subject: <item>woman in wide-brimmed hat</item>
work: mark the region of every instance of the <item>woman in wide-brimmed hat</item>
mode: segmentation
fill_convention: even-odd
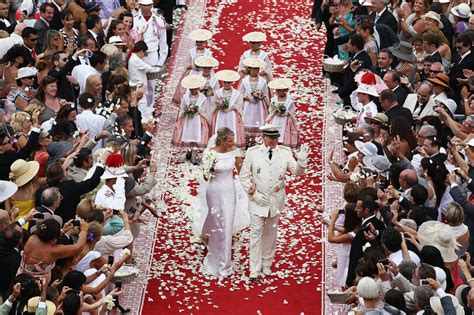
[[[209,137],[209,125],[205,114],[203,111],[203,107],[206,101],[206,96],[199,91],[206,84],[206,80],[201,75],[190,75],[182,79],[181,85],[188,90],[184,96],[181,102],[180,110],[178,119],[175,125],[171,142],[174,146],[188,150],[186,157],[191,160],[191,162],[196,163],[194,148],[201,150],[206,148]]]
[[[416,68],[415,64],[417,61],[417,59],[413,52],[413,47],[409,42],[401,41],[396,45],[389,48],[390,52],[399,60],[399,62],[394,70],[405,75],[412,84],[414,83],[414,79],[416,72]]]
[[[215,109],[212,115],[211,126],[211,135],[216,134],[218,129],[222,127],[226,127],[233,131],[234,137],[234,145],[240,148],[245,147],[245,134],[242,113],[243,97],[241,93],[231,85],[240,80],[240,76],[238,72],[230,70],[222,70],[216,73],[216,78],[222,82],[223,87],[217,90],[213,98],[213,104]]]
[[[259,74],[261,70],[266,68],[266,63],[256,58],[248,58],[243,61],[243,63],[248,69],[249,74],[242,79],[239,86],[239,90],[243,97],[243,122],[244,122],[246,138],[252,142],[254,138],[261,135],[259,127],[263,125],[268,114],[269,92],[267,82],[265,78]]]
[[[191,32],[188,37],[191,40],[195,42],[195,46],[189,49],[189,53],[185,62],[187,68],[181,78],[181,82],[184,77],[191,75],[199,75],[200,71],[199,67],[195,63],[195,59],[201,56],[212,57],[212,51],[208,48],[206,48],[206,43],[213,38],[213,34],[211,31],[204,29],[196,29]],[[176,92],[173,96],[172,102],[176,104],[180,104],[182,98],[186,91],[179,82]]]
[[[269,84],[269,88],[277,91],[270,101],[270,114],[267,120],[270,124],[280,126],[280,136],[278,142],[283,145],[293,148],[299,148],[301,143],[299,133],[294,115],[295,111],[295,105],[293,99],[288,94],[289,89],[293,84],[292,80],[285,78],[282,78],[271,81]]]
[[[455,36],[459,36],[461,34],[467,29],[469,28],[469,26],[468,22],[469,18],[472,14],[471,9],[468,4],[464,3],[460,3],[460,4],[451,8],[451,14],[453,15],[455,23]]]
[[[435,101],[439,101],[442,99],[446,99],[453,94],[453,91],[449,84],[449,78],[446,74],[442,73],[437,73],[435,77],[429,78],[426,80],[432,83],[433,83],[434,87],[433,91],[435,95],[434,99]]]
[[[259,32],[251,32],[243,36],[243,41],[247,42],[249,43],[250,49],[246,51],[241,55],[239,63],[239,70],[238,70],[242,77],[248,74],[248,70],[244,64],[244,60],[251,58],[256,58],[264,62],[266,66],[261,69],[260,74],[266,78],[269,83],[273,78],[273,72],[271,62],[268,56],[268,54],[261,49],[261,43],[267,40],[265,33]]]
[[[18,213],[15,218],[18,219],[29,213],[29,211],[35,207],[35,194],[40,185],[35,179],[39,169],[39,163],[35,161],[28,162],[22,159],[18,159],[10,166],[10,181],[19,187],[18,188],[17,192],[8,200],[5,203],[6,210],[12,211],[12,207],[18,207]]]

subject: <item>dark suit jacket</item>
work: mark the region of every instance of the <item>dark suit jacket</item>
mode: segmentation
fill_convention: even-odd
[[[395,95],[396,93],[397,99],[397,103],[400,104],[404,104],[408,94],[410,94],[409,93],[405,86],[401,84],[400,84],[398,88],[394,90]]]
[[[439,52],[440,51],[436,51],[434,54],[430,55],[430,59],[431,58],[435,61],[433,62],[438,62],[442,63],[442,58]]]
[[[447,155],[443,153],[439,153],[429,158],[434,162],[434,163],[438,165],[442,164],[446,161],[447,157]]]
[[[387,9],[385,9],[385,10],[379,18],[376,23],[377,24],[383,24],[387,25],[390,29],[395,30],[397,30],[398,26],[398,22],[397,21],[391,12]],[[369,16],[375,23],[376,13],[374,10]]]
[[[92,38],[96,43],[96,46],[100,49],[105,43],[103,35],[99,34],[98,35],[96,39],[93,34],[92,34],[89,29],[86,34],[86,35],[88,38]]]
[[[451,48],[453,46],[452,41],[452,40],[454,37],[454,29],[452,24],[448,18],[443,14],[440,14],[441,19],[441,23],[442,21],[444,27],[441,30],[441,31],[445,36],[447,40],[448,38],[448,44]]]
[[[372,223],[375,229],[379,231],[379,238],[381,235],[381,231],[385,229],[385,226],[382,221],[378,220],[376,217],[372,217],[372,218],[366,221],[361,227],[361,228],[352,240],[349,258],[348,275],[347,273],[346,284],[351,287],[355,278],[355,269],[359,262],[359,261],[363,256],[363,252],[362,247],[368,242],[364,236],[362,228],[368,225],[368,223]],[[371,246],[379,246],[379,242],[377,239],[371,242]]]
[[[463,70],[465,69],[474,70],[474,57],[472,51],[468,56],[467,56],[460,62],[458,61],[454,63],[450,71],[449,76],[450,81],[449,84],[453,88],[454,92],[453,98],[458,104],[461,100],[460,94],[462,87],[456,79],[460,78],[464,79]],[[458,106],[458,110],[456,111],[462,110],[462,106]]]
[[[58,85],[58,97],[66,100],[70,102],[76,102],[75,90],[72,84],[67,80],[66,76],[71,74],[72,69],[77,65],[80,64],[80,61],[76,61],[70,58],[66,64],[59,71],[55,69],[50,70],[48,74],[58,79],[57,87]]]
[[[8,290],[12,282],[15,277],[21,262],[21,255],[16,249],[6,245],[2,244],[0,246],[0,271],[1,269],[0,276],[0,296],[3,296],[5,301],[6,290]]]
[[[42,51],[44,43],[45,36],[46,32],[51,28],[46,24],[46,22],[41,19],[40,19],[36,21],[34,25],[34,28],[38,30],[38,41],[36,50],[39,54]]]
[[[413,122],[413,116],[410,110],[401,106],[402,105],[397,105],[384,112],[388,117],[390,122],[393,122],[395,118],[400,117],[404,117],[411,125]]]
[[[372,62],[370,57],[366,51],[363,50],[350,60],[352,61],[357,60],[363,65],[354,71],[348,66],[343,73],[343,85],[339,88],[338,93],[339,97],[344,100],[344,105],[350,105],[350,101],[349,97],[352,92],[357,89],[357,85],[354,80],[356,73],[362,69],[370,69],[372,66]]]
[[[55,4],[53,4],[54,8],[54,15],[52,20],[50,24],[51,28],[52,29],[57,30],[59,31],[62,27],[63,29],[63,24],[61,18],[61,11],[57,8]]]
[[[9,34],[13,33],[14,29],[16,26],[16,22],[14,23],[10,23],[10,27],[9,25],[8,28],[4,22],[0,20],[0,30],[3,30],[9,33]]]

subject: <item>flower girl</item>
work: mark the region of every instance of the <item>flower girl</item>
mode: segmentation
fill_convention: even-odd
[[[239,148],[243,148],[245,145],[245,135],[242,117],[242,105],[243,101],[242,94],[231,86],[240,79],[238,72],[230,70],[223,70],[216,73],[215,75],[218,80],[222,82],[223,87],[216,91],[213,99],[215,110],[212,115],[211,134],[216,134],[218,129],[225,127],[229,128],[234,133],[234,145]]]
[[[196,29],[190,33],[188,38],[195,41],[195,46],[189,50],[189,53],[185,65],[187,66],[186,70],[181,78],[181,80],[188,75],[193,74],[197,75],[200,71],[198,67],[195,64],[195,59],[200,56],[207,56],[212,57],[212,51],[205,47],[207,42],[212,38],[213,34],[211,31],[204,29]],[[182,98],[185,92],[185,89],[181,87],[180,83],[173,97],[172,101],[176,104],[180,104]]]
[[[196,75],[189,75],[182,79],[181,85],[188,90],[183,97],[180,107],[179,117],[175,125],[171,142],[174,146],[187,149],[186,157],[191,160],[192,163],[196,163],[194,148],[205,149],[209,138],[209,125],[202,109],[206,101],[206,97],[198,91],[205,85],[206,81],[202,76]]]
[[[248,69],[249,74],[242,79],[239,86],[239,90],[243,96],[243,119],[246,137],[250,145],[252,145],[256,137],[261,135],[259,127],[263,125],[268,113],[268,105],[269,99],[267,82],[265,78],[259,74],[260,70],[266,67],[266,63],[256,58],[248,58],[243,61],[243,63]]]
[[[215,58],[206,56],[200,56],[195,59],[195,65],[199,67],[200,73],[206,80],[205,86],[201,88],[200,92],[206,96],[206,101],[204,105],[203,110],[209,122],[211,121],[212,117],[212,113],[214,109],[214,105],[212,102],[215,91],[219,89],[219,80],[215,77],[213,69],[220,64]]]
[[[299,148],[300,144],[300,139],[294,114],[295,110],[295,106],[292,98],[288,94],[288,90],[293,84],[290,79],[282,78],[271,81],[268,85],[270,89],[276,90],[276,95],[271,98],[270,105],[270,113],[267,120],[270,124],[280,126],[280,136],[278,142],[283,145],[293,148]]]
[[[257,58],[262,61],[266,63],[266,66],[261,69],[260,75],[264,76],[269,83],[273,78],[272,73],[272,69],[270,61],[268,54],[261,49],[261,42],[266,42],[266,35],[261,32],[251,32],[243,36],[243,41],[249,42],[250,49],[246,51],[241,55],[239,65],[239,71],[242,77],[248,74],[247,70],[243,62],[245,59],[252,58]]]

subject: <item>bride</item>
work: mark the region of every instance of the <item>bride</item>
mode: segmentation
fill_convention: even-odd
[[[229,276],[232,272],[231,260],[232,244],[232,234],[249,225],[249,217],[247,207],[247,197],[245,193],[234,179],[233,172],[235,168],[239,173],[242,163],[241,151],[234,144],[234,135],[231,129],[224,127],[217,129],[217,134],[212,138],[203,156],[203,166],[209,170],[204,169],[204,179],[209,183],[202,185],[206,188],[200,191],[201,201],[203,205],[201,215],[202,228],[199,232],[204,239],[208,239],[207,254],[204,260],[204,269],[216,277],[220,278]],[[212,141],[215,137],[215,145]]]

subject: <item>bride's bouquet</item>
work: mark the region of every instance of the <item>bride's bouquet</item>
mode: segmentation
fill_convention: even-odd
[[[226,98],[219,98],[215,103],[216,109],[219,110],[227,110],[229,107],[229,100]]]
[[[262,90],[260,89],[256,89],[254,90],[253,90],[251,94],[253,98],[257,101],[259,100],[263,100],[264,96],[264,94]]]
[[[217,157],[215,153],[211,151],[208,151],[203,155],[202,160],[202,166],[203,176],[205,181],[209,182],[213,176],[214,168],[215,165],[217,161]]]
[[[194,105],[188,105],[184,110],[184,116],[189,117],[187,118],[192,118],[197,114],[198,110],[198,106]]]

